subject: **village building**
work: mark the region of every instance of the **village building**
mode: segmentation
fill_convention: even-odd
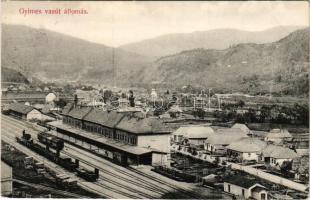
[[[52,93],[48,93],[45,98],[46,105],[47,104],[54,104],[54,103],[57,99],[57,98],[56,94]]]
[[[244,137],[248,137],[241,129],[233,128],[222,128],[217,130],[216,130],[215,134],[210,136],[205,142],[204,149],[210,154],[218,154],[222,155],[226,154],[226,147],[233,142],[239,140]]]
[[[260,153],[267,145],[267,143],[257,138],[247,137],[246,137],[233,142],[229,145],[226,147],[227,151],[227,156],[232,159],[240,162],[247,161],[255,161],[255,162],[259,161],[259,157]]]
[[[292,139],[292,135],[287,131],[289,130],[283,129],[273,129],[268,133],[267,133],[264,139],[266,142],[270,142],[275,144],[279,144],[285,141],[290,141]]]
[[[194,125],[190,126],[184,126],[179,128],[175,131],[172,133],[171,142],[172,140],[171,148],[172,150],[176,150],[180,152],[181,153],[185,153],[185,154],[189,153],[195,155],[197,155],[199,151],[200,153],[198,154],[204,153],[204,144],[207,138],[214,134],[214,130],[210,127],[206,126],[197,126]]]
[[[291,149],[285,147],[273,145],[271,144],[262,150],[261,157],[261,161],[265,162],[265,164],[272,166],[270,167],[275,167],[279,169],[284,162],[287,161],[291,162],[293,159],[298,157],[298,154]]]
[[[9,114],[15,117],[26,120],[40,119],[42,118],[41,113],[40,111],[31,106],[28,106],[24,104],[20,103],[14,103],[9,105],[8,110]]]
[[[129,106],[129,100],[126,98],[119,98],[118,101],[118,108],[125,108]]]
[[[34,120],[46,121],[50,121],[54,120],[54,118],[45,114],[44,114],[34,107],[20,103],[13,103],[8,106],[8,114],[17,118],[29,121]]]
[[[224,191],[234,195],[237,196],[237,199],[250,199],[263,200],[267,200],[268,198],[268,192],[265,186],[261,185],[255,178],[251,179],[244,176],[233,176],[231,177],[230,177],[224,181]]]
[[[214,130],[210,127],[204,126],[197,126],[191,125],[193,126],[185,126],[181,127],[174,132],[172,133],[173,139],[173,141],[177,143],[181,143],[185,140],[187,140],[186,144],[187,143],[191,145],[195,145],[197,146],[201,145],[203,146],[207,138],[214,134]]]
[[[8,165],[2,161],[1,162],[1,196],[11,196],[13,191],[13,182],[12,167]]]
[[[248,135],[252,135],[254,133],[244,124],[237,123],[235,124],[230,128],[237,128],[241,130]]]
[[[183,112],[181,108],[177,105],[175,105],[171,107],[167,112],[168,112],[170,116],[175,117],[179,117]]]

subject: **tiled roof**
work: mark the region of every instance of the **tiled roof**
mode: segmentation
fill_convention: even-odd
[[[73,108],[73,104],[72,103],[69,103],[63,108],[62,113],[63,115],[67,115],[72,108]]]
[[[84,120],[87,121],[102,125],[108,127],[112,128],[122,119],[124,115],[116,112],[114,111],[107,112],[97,108],[93,108],[85,117]]]
[[[207,138],[212,135],[214,134],[214,130],[210,127],[200,126],[187,126],[185,127],[181,127],[174,132],[173,131],[173,135],[183,135],[183,136],[191,139],[192,138]]]
[[[296,153],[292,150],[288,148],[274,145],[269,145],[261,151],[264,157],[281,158],[285,159],[286,158],[292,159],[298,157],[298,154]]]
[[[66,115],[77,119],[82,119],[90,112],[92,108],[90,107],[77,107],[75,108],[74,108],[67,113]]]
[[[141,113],[137,113],[127,112],[120,113],[115,111],[104,111],[97,108],[85,107],[76,107],[69,111],[66,115],[77,119],[81,119],[108,127],[115,128],[125,131],[137,134],[141,134],[164,133],[168,133],[172,132],[170,128],[159,118],[147,118],[141,117]]]
[[[31,107],[33,106],[28,106],[21,103],[13,103],[9,105],[9,110],[11,110],[19,113],[26,114],[36,108]]]
[[[227,146],[227,149],[229,149],[240,152],[261,152],[267,145],[267,143],[256,138],[246,137],[244,138],[240,138],[242,139],[232,142],[231,144]]]
[[[124,118],[123,118],[115,128],[119,129],[133,133],[138,134],[143,134],[162,133],[168,133],[172,132],[170,128],[164,124],[162,120],[157,118],[138,118],[131,114],[126,114]]]

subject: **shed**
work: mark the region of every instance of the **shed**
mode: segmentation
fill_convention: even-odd
[[[11,105],[10,103],[8,110],[9,110],[9,114],[18,118],[24,119],[27,120],[31,120],[36,119],[41,120],[42,116],[41,112],[35,108],[34,107],[25,105],[21,103],[12,103]]]
[[[253,198],[257,200],[267,200],[267,197],[268,193],[266,187],[262,185],[254,178],[248,178],[244,176],[240,176],[236,175],[237,176],[232,176],[225,180],[224,183],[224,191],[235,195],[239,197],[238,199],[242,198],[246,199],[251,198]]]

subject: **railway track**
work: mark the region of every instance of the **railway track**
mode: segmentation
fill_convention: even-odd
[[[111,179],[105,178],[102,176],[100,176],[100,180],[104,181],[104,183],[107,182],[111,184],[116,186],[115,188],[108,186],[102,183],[96,182],[92,183],[99,186],[102,188],[107,189],[111,191],[115,192],[124,196],[124,197],[131,198],[158,198],[158,196],[152,196],[147,193],[148,192],[143,192],[139,190],[131,188],[132,187],[126,186],[126,185],[113,180],[113,178],[119,178],[112,173],[102,168],[99,169],[105,172],[106,173],[113,177]],[[65,152],[60,152],[67,155],[71,157],[71,158],[75,158],[80,160],[81,158],[72,155],[72,154]],[[86,165],[91,166],[97,168],[99,168],[98,167],[89,163]],[[34,138],[32,139],[37,142],[39,145],[44,146],[40,144],[39,141]],[[13,140],[15,139],[14,136],[9,136],[10,139]],[[139,183],[137,183],[135,184],[137,188],[139,187]],[[16,132],[15,136],[21,136],[21,134],[17,134]],[[86,164],[85,160],[84,163]],[[6,136],[4,137],[9,137],[7,136]]]
[[[2,140],[18,149],[19,149],[26,154],[33,157],[37,160],[46,164],[47,159],[35,153],[22,145],[18,144],[15,140],[15,137],[13,136],[7,136],[7,134],[3,135],[2,133],[1,138]],[[104,193],[102,189],[106,189],[108,187],[103,188],[102,185],[103,184],[93,183],[91,184],[96,185],[100,187],[100,189],[96,189],[86,184],[88,182],[83,181],[77,177],[74,178],[77,178],[79,180],[78,185],[85,189],[86,189],[91,192],[93,192],[102,196],[105,198],[112,198],[112,199],[116,197],[121,198],[125,198],[132,197],[132,195],[131,194],[121,195],[122,196],[117,195],[113,195],[113,196],[106,193]],[[53,163],[52,166],[48,166],[52,169],[57,173],[65,173],[70,174],[70,172]],[[117,190],[117,189],[113,191],[117,191],[117,194],[121,194],[119,193],[126,194],[122,192],[124,191]],[[15,135],[18,136],[20,135]]]
[[[141,177],[137,176],[117,168],[113,165],[105,164],[112,168],[120,174],[123,174],[127,176],[132,178],[127,180],[132,181],[132,179],[136,180],[135,184],[142,186],[140,183],[144,183],[145,185],[149,186],[150,189],[156,192],[163,194],[170,192],[172,191],[165,188],[158,184],[162,184],[173,189],[173,191],[181,193],[184,197],[185,198],[197,198],[201,197],[201,199],[204,198],[200,195],[194,194],[179,187],[176,187],[173,185],[161,180],[161,179],[148,175],[144,174],[144,173],[139,171],[132,168],[126,168],[132,171],[134,173],[138,174],[143,177]],[[109,173],[108,171],[104,169],[97,166],[101,171],[106,171],[104,172]],[[91,158],[99,162],[101,161],[94,157]],[[153,180],[153,183],[144,179],[144,177],[149,180]],[[81,150],[80,154],[84,154],[86,153]],[[70,156],[74,157],[75,156],[71,154]],[[117,175],[118,179],[121,176]],[[70,148],[72,147],[68,147],[66,148]],[[90,154],[86,155],[89,156],[89,155]]]
[[[92,160],[105,165],[116,172],[112,172],[100,166],[91,163],[67,151],[61,152],[73,158],[76,158],[87,165],[98,168],[98,169],[111,177],[112,178],[106,178],[100,175],[100,178],[107,182],[114,185],[131,191],[136,194],[144,196],[146,198],[161,198],[157,195],[163,195],[170,192],[175,192],[179,194],[181,198],[188,198],[201,199],[205,198],[205,197],[191,191],[186,190],[179,186],[174,185],[158,178],[135,169],[130,167],[126,168],[119,166],[114,166],[115,164],[111,163],[111,164],[107,161],[103,163],[102,158],[87,151],[78,148],[73,146],[66,143],[65,147],[79,154],[83,155],[88,158],[91,156]],[[7,123],[12,128],[20,128],[21,130],[26,129],[31,135],[35,139],[38,132],[33,126],[26,122],[21,121],[7,116],[2,116],[3,121]],[[123,182],[131,184],[136,187],[149,191],[148,193],[144,192],[131,188],[125,184],[121,184],[115,181],[113,181],[117,179]],[[105,188],[110,190],[115,189],[105,185],[105,186],[99,183],[98,185]],[[156,194],[155,196],[149,195],[149,192]],[[119,191],[117,192],[121,193],[124,191]],[[133,199],[133,196],[129,197]],[[126,194],[131,195],[133,194]],[[134,197],[137,198],[137,196]]]
[[[61,174],[64,173],[70,174],[71,173],[63,169],[59,166],[53,163],[47,163],[45,158],[33,152],[27,148],[22,145],[18,143],[12,138],[2,134],[1,136],[1,140],[20,150],[27,155],[30,156],[34,157],[37,160],[44,163],[51,169],[57,173]],[[103,197],[104,198],[114,198],[114,197],[108,194],[102,192],[102,190],[98,190],[91,187],[80,181],[78,183],[78,185],[81,187],[89,191],[97,194]],[[78,177],[74,177],[77,178],[79,180]]]
[[[125,178],[116,174],[97,165],[94,165],[90,163],[86,163],[87,165],[98,168],[100,171],[104,172],[105,175],[108,175],[115,179],[121,180],[124,182],[129,183],[137,187],[146,189],[147,191],[151,191],[156,193],[160,195],[164,195],[162,194],[164,193],[160,192],[153,187],[144,185],[141,185],[141,183],[137,182],[127,178]],[[101,175],[99,175],[100,178],[108,182],[118,186],[126,189],[133,192],[137,192],[137,194],[140,194],[146,198],[158,198],[158,196],[155,196],[149,195],[149,192],[142,192],[140,191],[138,192],[127,186],[123,184],[117,182],[112,179],[108,179]],[[77,157],[74,155],[67,152],[65,152],[63,153],[73,158],[75,158],[79,159],[81,158]],[[86,162],[84,161],[80,161],[84,163]]]
[[[113,177],[112,178],[112,179],[104,178],[103,176],[99,177],[104,181],[114,185],[118,188],[122,188],[123,190],[131,192],[132,193],[127,193],[121,190],[107,186],[99,182],[93,183],[101,187],[118,193],[123,195],[128,198],[158,198],[158,196],[152,196],[147,193],[149,192],[142,192],[139,190],[137,190],[113,180],[114,179],[116,178],[120,179],[120,177],[108,171],[101,167],[100,170],[103,171]],[[11,141],[12,140],[16,139],[13,137],[15,136],[21,136],[21,133],[17,133],[13,131],[14,135],[14,136],[4,136],[6,137],[10,137]],[[73,158],[77,158],[77,159],[81,160],[81,158],[74,156],[72,154],[65,152],[61,152]],[[17,127],[13,127],[7,123],[8,126],[5,128],[12,130]],[[131,182],[138,188],[142,186],[138,184],[140,183],[135,183]],[[35,135],[34,132],[31,134],[34,140],[34,141],[39,142],[35,139]],[[98,168],[98,167],[89,163],[88,164],[88,165],[94,167]],[[128,182],[132,180],[126,179],[122,179]],[[21,127],[19,128],[26,128],[21,125],[16,125]],[[137,194],[138,195],[133,195],[133,194]],[[86,163],[85,160],[84,163]],[[151,189],[153,188],[148,188]]]
[[[61,190],[60,190],[50,187],[38,184],[31,183],[24,181],[16,179],[13,179],[13,183],[14,182],[24,185],[29,186],[34,188],[43,190],[47,191],[60,195],[65,195],[69,197],[78,198],[89,198],[86,196],[80,195],[73,193]]]

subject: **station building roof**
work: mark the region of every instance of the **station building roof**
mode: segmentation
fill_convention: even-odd
[[[97,108],[93,108],[85,117],[84,120],[87,121],[102,125],[107,127],[114,128],[124,116],[123,114],[118,113],[114,111],[109,111],[111,112],[104,111]]]
[[[89,107],[80,107],[82,108],[75,109],[71,109],[66,115],[74,118],[82,120],[91,110],[93,108]]]
[[[149,118],[141,117],[141,114],[137,113],[128,112],[104,111],[97,108],[87,107],[76,107],[62,114],[65,116],[67,116],[93,123],[99,124],[106,127],[113,128],[132,133],[141,135],[146,134],[166,134],[172,132],[171,128],[166,125],[162,119],[156,118]]]

